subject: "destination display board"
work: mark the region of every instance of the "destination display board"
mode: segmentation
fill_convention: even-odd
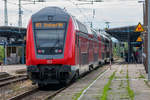
[[[65,23],[61,22],[36,22],[35,24],[35,28],[48,28],[52,29],[59,28],[65,28]]]

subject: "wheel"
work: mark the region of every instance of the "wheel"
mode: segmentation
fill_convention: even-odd
[[[89,67],[89,71],[92,71],[93,69],[93,65],[90,65]]]
[[[79,76],[79,71],[80,70],[76,71],[75,77],[76,81],[78,79],[80,75]]]
[[[107,64],[107,61],[105,59],[104,63]]]
[[[75,82],[79,77],[79,71],[80,70],[76,71],[74,76],[72,80],[72,82]]]
[[[98,67],[102,67],[102,62],[100,61],[99,60]]]

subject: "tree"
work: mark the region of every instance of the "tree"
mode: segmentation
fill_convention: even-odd
[[[0,62],[2,62],[4,58],[4,50],[3,46],[0,46]]]

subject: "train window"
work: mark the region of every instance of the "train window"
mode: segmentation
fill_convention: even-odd
[[[65,33],[64,35],[65,30],[37,30],[35,31],[36,33],[35,37],[36,35],[36,40],[37,48],[42,47],[63,47],[64,39],[64,37]]]
[[[85,25],[80,22],[77,20],[78,27],[81,32],[88,33],[88,31]]]

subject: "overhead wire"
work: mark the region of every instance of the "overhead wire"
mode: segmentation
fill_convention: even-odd
[[[86,15],[84,13],[79,7],[78,4],[77,4],[71,0],[67,0],[70,2],[77,7],[77,8],[80,12],[80,14],[84,14],[83,15],[86,19],[89,23],[90,22]]]
[[[86,15],[84,11],[83,12],[84,7],[80,8],[82,7],[79,7],[79,5],[83,6],[80,4],[78,4],[74,2],[78,0],[72,0],[74,1],[70,0],[65,0],[71,2],[72,4],[76,6],[76,8],[80,11],[80,15],[81,13],[84,17],[85,19],[86,17],[87,22],[85,20],[85,23],[90,23],[92,21],[89,21],[89,19]],[[23,10],[25,10],[29,12],[32,12],[32,10],[30,10],[26,8],[25,8],[22,6],[21,6]],[[138,2],[137,4],[129,4],[125,3],[126,5],[131,6],[137,6]],[[7,1],[9,4],[18,5],[18,4],[13,2]],[[22,5],[35,4],[33,3],[24,3],[26,4],[23,3]],[[89,3],[85,2],[87,3],[82,4],[84,5],[87,4],[91,4]],[[122,23],[122,22],[112,22],[115,23]],[[116,4],[112,4],[115,5],[119,5],[117,2]],[[96,23],[101,23],[99,22],[93,22]],[[91,2],[91,1],[87,1],[90,2]],[[124,23],[126,22],[123,22],[123,24]],[[1,0],[3,1],[5,0]],[[93,0],[92,1],[95,2]],[[46,2],[48,2],[47,0]],[[108,6],[107,4],[106,6]],[[32,2],[33,2],[33,1],[32,0]],[[109,4],[109,3],[108,2],[108,4]],[[93,6],[92,7],[93,9]],[[95,7],[95,6],[94,5],[94,7]],[[100,6],[99,5],[99,7],[100,7]],[[86,7],[85,8],[86,10]],[[104,20],[105,22],[105,19]]]

